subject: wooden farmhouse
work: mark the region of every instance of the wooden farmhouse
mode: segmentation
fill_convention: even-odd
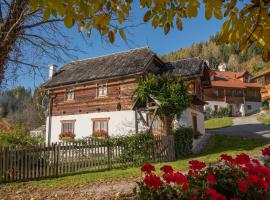
[[[252,76],[248,71],[238,72],[224,71],[226,70],[222,66],[218,68],[221,71],[211,71],[211,78],[212,88],[205,89],[204,95],[204,99],[208,104],[204,107],[210,107],[214,111],[218,111],[222,107],[226,107],[230,106],[232,110],[232,116],[243,116],[254,113],[259,111],[261,106],[261,99],[260,90],[263,85],[252,80]]]
[[[68,135],[73,135],[77,139],[97,135],[112,136],[132,134],[145,128],[145,124],[137,123],[138,120],[144,121],[149,126],[148,113],[146,110],[141,117],[136,111],[136,98],[137,78],[150,73],[158,75],[165,73],[170,73],[185,79],[188,83],[189,89],[189,93],[192,97],[192,105],[183,113],[181,118],[174,123],[175,126],[183,126],[192,127],[196,132],[205,133],[203,107],[205,103],[203,99],[204,89],[211,85],[208,62],[199,58],[193,58],[180,60],[173,62],[164,62],[154,53],[149,48],[145,47],[122,52],[71,62],[65,65],[57,72],[54,65],[50,67],[50,78],[43,86],[49,95],[49,114],[47,118],[46,129],[46,136],[47,142],[55,142],[60,140],[64,134]],[[157,115],[151,122],[152,132],[160,135],[164,134],[164,127]],[[145,120],[141,119],[144,116]]]
[[[262,84],[264,86],[261,89],[261,94],[262,100],[266,101],[270,101],[270,70],[267,70],[258,75],[252,78],[252,80]]]

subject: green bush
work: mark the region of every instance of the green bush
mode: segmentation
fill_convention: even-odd
[[[125,159],[124,160],[133,162],[133,164],[137,165],[141,165],[142,163],[149,162],[150,158],[150,156],[154,152],[152,152],[154,144],[154,135],[148,132],[141,132],[141,133],[128,136],[114,137],[109,139],[110,145],[113,146],[111,147],[120,145],[125,147],[123,154],[121,159]]]
[[[174,134],[175,150],[176,158],[180,158],[187,155],[191,154],[192,150],[193,136],[193,130],[190,128],[180,128],[176,129]]]
[[[226,106],[228,107],[220,107],[218,111],[214,111],[210,108],[212,107],[206,107],[204,111],[205,115],[205,117],[206,119],[217,118],[230,117],[232,114],[232,107],[230,106]]]
[[[40,143],[42,143],[44,142],[44,138],[42,137],[34,137],[30,135],[30,134],[24,126],[18,126],[8,131],[1,131],[0,134],[0,146],[34,146]]]

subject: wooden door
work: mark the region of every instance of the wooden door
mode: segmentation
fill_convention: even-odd
[[[192,115],[192,119],[193,131],[196,132],[198,131],[197,122],[197,116],[198,115],[194,114]]]

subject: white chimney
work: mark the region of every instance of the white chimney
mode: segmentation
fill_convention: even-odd
[[[227,66],[226,65],[225,63],[221,63],[220,65],[219,63],[218,70],[221,71],[226,71]]]
[[[55,73],[57,68],[57,66],[53,64],[49,65],[49,79],[51,79]]]

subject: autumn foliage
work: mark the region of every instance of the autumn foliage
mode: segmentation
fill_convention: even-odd
[[[270,192],[269,188],[270,184],[270,168],[266,164],[270,158],[270,146],[262,150],[262,154],[264,157],[264,162],[260,160],[251,158],[248,154],[242,153],[234,157],[229,155],[224,154],[220,156],[220,162],[214,165],[207,166],[205,163],[197,160],[193,160],[189,161],[189,168],[188,173],[184,173],[174,170],[171,166],[167,165],[161,167],[162,174],[159,177],[155,172],[155,167],[150,164],[144,164],[141,168],[141,170],[144,174],[143,181],[139,182],[139,191],[137,194],[139,199],[174,199],[197,200],[201,199],[206,200],[236,200],[255,199],[262,200],[270,199]]]

